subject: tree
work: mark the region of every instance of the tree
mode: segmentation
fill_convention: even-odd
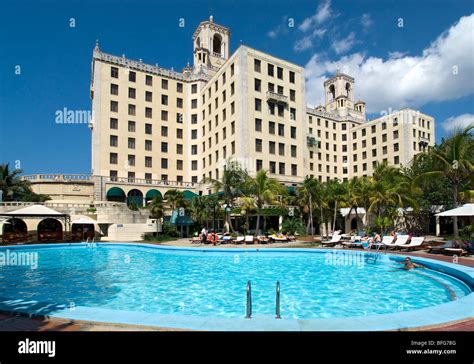
[[[227,206],[233,206],[237,198],[244,195],[244,191],[246,183],[249,177],[247,171],[242,168],[240,164],[236,161],[229,159],[226,162],[226,167],[220,180],[205,178],[201,183],[210,183],[212,186],[216,194],[222,191],[222,198]],[[226,210],[226,224],[231,231],[234,231],[229,213]]]
[[[172,190],[168,190],[165,194],[165,199],[171,210],[174,211],[178,208],[180,207],[184,207],[185,205],[184,193],[183,192],[176,189],[170,189]]]
[[[154,219],[162,221],[162,220],[164,216],[164,211],[163,200],[161,196],[162,195],[155,195],[148,207],[149,208],[151,217]],[[157,224],[157,229],[158,227],[158,222]]]
[[[314,234],[314,230],[313,223],[314,223],[313,212],[315,204],[321,204],[321,194],[322,194],[320,182],[312,176],[307,176],[301,185],[297,189],[297,199],[298,203],[303,211],[307,211],[308,219],[306,228],[306,232],[309,233]]]
[[[260,222],[260,211],[263,207],[265,203],[272,204],[277,200],[278,195],[283,195],[287,193],[286,188],[280,184],[277,180],[268,176],[268,171],[261,169],[257,173],[255,178],[248,177],[246,185],[246,189],[255,199],[255,203],[257,207],[257,217],[256,222],[255,235],[259,234]]]
[[[464,185],[469,185],[472,190],[474,175],[474,143],[472,135],[472,130],[474,129],[474,125],[470,125],[463,130],[457,131],[448,139],[444,139],[440,145],[433,148],[428,152],[433,161],[433,170],[424,173],[417,178],[418,182],[423,183],[445,177],[450,183],[452,187],[452,192],[451,196],[454,207],[458,207],[460,200],[459,194]],[[455,237],[459,236],[458,220],[455,216],[453,219],[453,230]]]
[[[356,215],[356,219],[358,219],[358,208],[363,207],[365,211],[365,218],[363,219],[364,229],[365,231],[367,227],[367,218],[369,203],[370,196],[372,191],[371,179],[365,177],[359,178],[354,176],[348,183],[346,192],[345,203],[349,208],[349,211],[345,218],[350,218],[350,216],[353,209]]]
[[[43,202],[50,199],[48,195],[37,194],[32,191],[30,183],[26,180],[22,180],[19,175],[23,172],[21,171],[23,170],[17,169],[10,171],[9,164],[0,164],[0,190],[2,191],[2,195],[3,201],[15,201],[38,202]]]

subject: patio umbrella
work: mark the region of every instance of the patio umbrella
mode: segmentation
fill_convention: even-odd
[[[463,204],[465,205],[456,208],[439,213],[434,216],[437,216],[447,217],[462,216],[474,216],[474,204]]]

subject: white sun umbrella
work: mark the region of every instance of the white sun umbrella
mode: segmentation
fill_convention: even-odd
[[[88,217],[82,216],[79,217],[71,222],[71,225],[76,224],[93,224],[96,231],[102,233],[97,221]]]
[[[439,213],[434,216],[448,217],[452,217],[459,216],[457,217],[464,216],[474,216],[474,204],[463,204],[465,205],[456,208]]]

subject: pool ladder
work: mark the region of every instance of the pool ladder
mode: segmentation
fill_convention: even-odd
[[[247,283],[246,294],[246,314],[245,318],[250,319],[252,315],[252,299],[251,284],[250,279]],[[277,319],[281,319],[280,295],[280,283],[281,282],[277,281],[276,286],[276,302],[275,311],[276,315],[275,318]]]

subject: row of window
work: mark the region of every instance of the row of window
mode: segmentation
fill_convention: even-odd
[[[281,156],[285,156],[285,143],[279,143],[273,142],[275,141],[269,141],[268,144],[268,153],[271,154],[275,155],[276,153],[276,148],[277,144],[278,144],[278,154]],[[263,152],[263,140],[261,139],[255,139],[255,151],[258,152]],[[297,156],[297,146],[295,145],[291,145],[290,148],[291,157],[296,158]]]
[[[268,83],[267,87],[267,91],[270,92],[276,93],[280,95],[284,95],[284,87],[279,85],[277,87],[277,91],[275,91],[275,84],[273,83]],[[254,90],[257,92],[262,92],[262,81],[259,79],[255,78],[254,81]],[[296,91],[292,89],[290,89],[290,101],[296,101]]]
[[[133,71],[127,69],[128,77],[128,82],[137,82],[137,72]],[[119,68],[112,66],[110,74],[111,78],[119,79]],[[149,86],[153,86],[153,81],[154,79],[152,75],[145,75],[145,85]],[[169,89],[169,82],[166,78],[161,78],[161,87],[164,91]],[[179,93],[183,93],[183,83],[177,81],[176,86],[176,91]],[[191,84],[191,93],[194,94],[198,93],[198,88],[197,84]]]
[[[281,80],[284,80],[284,69],[281,67],[276,67],[272,64],[271,63],[267,63],[267,75],[271,77],[275,77],[275,67],[276,69],[276,77]],[[254,71],[260,73],[262,72],[262,61],[258,59],[254,58]],[[295,72],[291,71],[288,71],[288,76],[289,82],[294,84],[295,82]]]

